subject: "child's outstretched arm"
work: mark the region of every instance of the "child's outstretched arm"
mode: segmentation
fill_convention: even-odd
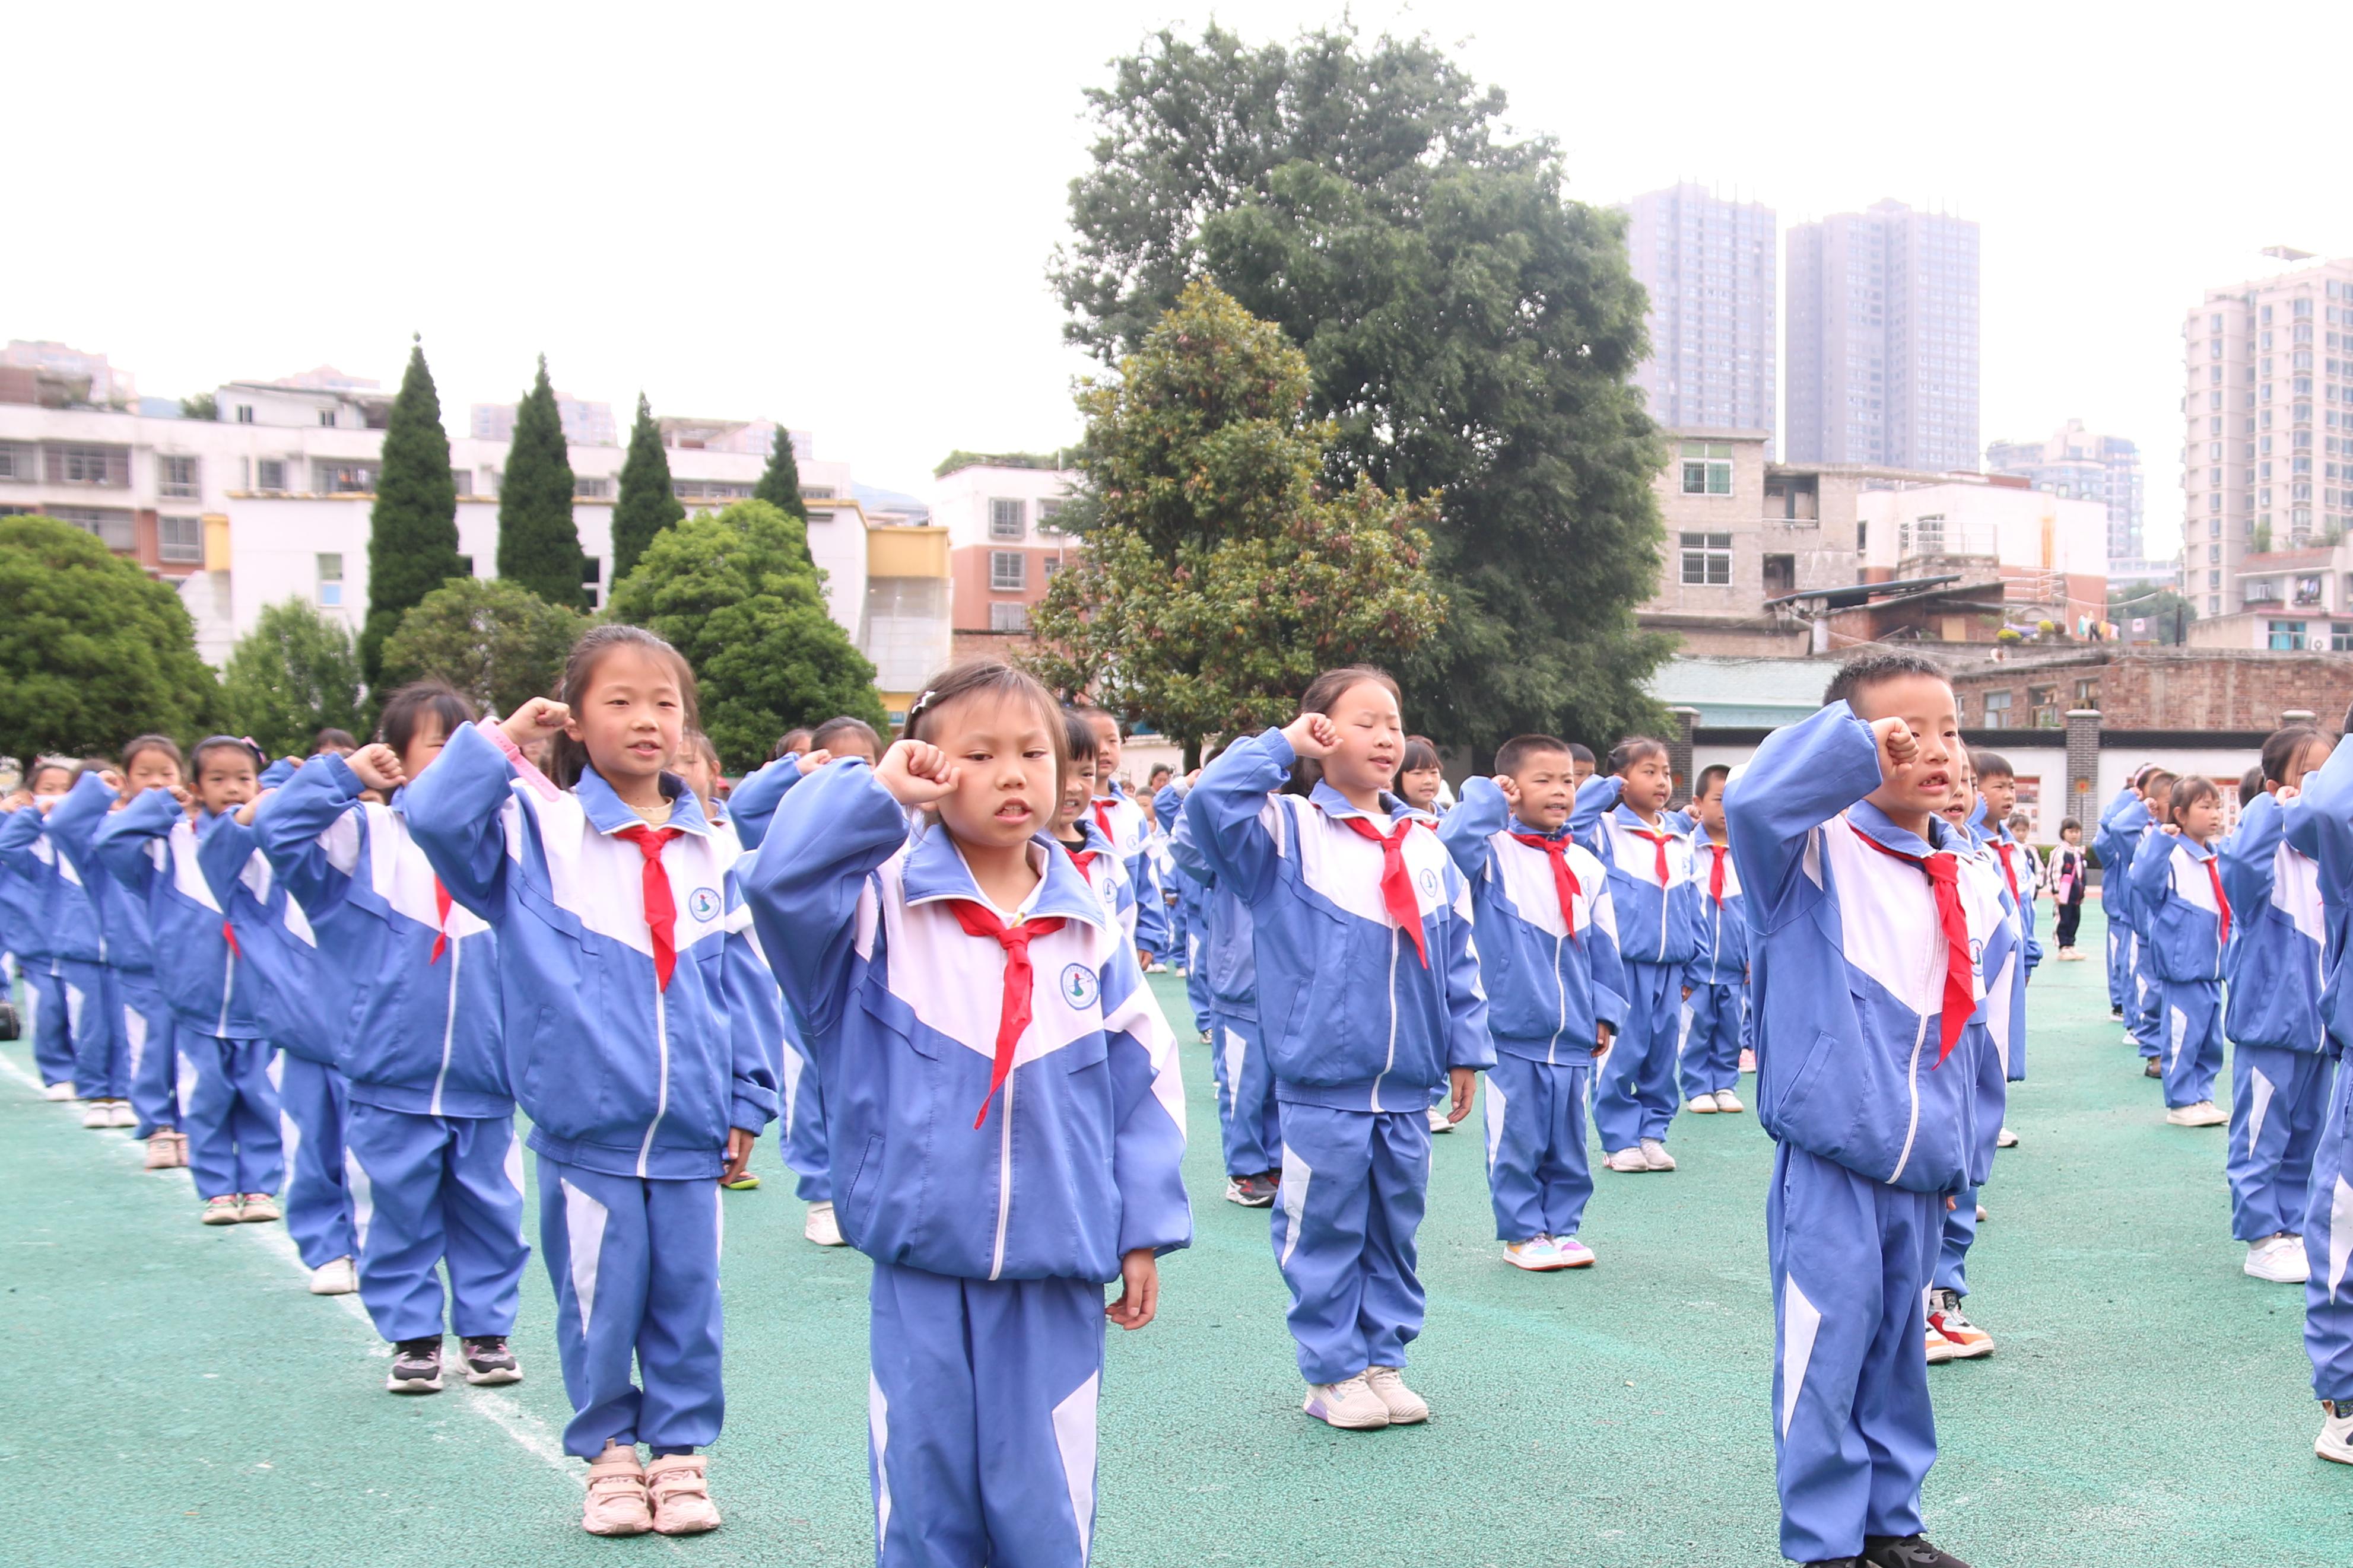
[[[2256,795],[2241,815],[2236,831],[2216,845],[2220,874],[2227,899],[2234,910],[2253,911],[2270,900],[2274,881],[2277,850],[2285,840],[2286,812],[2278,799],[2267,793]]]
[[[791,753],[768,763],[738,784],[727,799],[728,816],[746,851],[758,849],[768,833],[775,815],[788,791],[829,760],[829,753],[821,750],[804,754]]]
[[[258,847],[289,890],[313,920],[327,918],[348,893],[364,846],[364,813],[357,809],[362,790],[397,782],[398,763],[388,747],[376,742],[354,753],[349,761],[331,752],[311,759],[283,786],[264,799],[252,822]],[[387,761],[392,764],[390,774],[380,770]]]
[[[1257,903],[1271,888],[1288,826],[1284,809],[1273,798],[1302,755],[1327,756],[1336,743],[1336,731],[1324,715],[1304,715],[1284,730],[1271,730],[1233,742],[1203,772],[1183,805],[1183,817],[1192,825],[1192,839],[1212,875],[1246,903]]]
[[[2135,850],[2128,872],[2131,898],[2136,910],[2155,912],[2170,895],[2173,840],[2171,837],[2159,834]]]
[[[41,837],[47,826],[47,816],[37,804],[27,805],[7,815],[0,824],[0,868],[38,886],[46,879],[49,869],[34,851],[32,847]]]
[[[184,807],[174,795],[161,788],[150,787],[120,810],[110,813],[95,833],[91,847],[100,864],[121,884],[144,896],[152,893],[160,872],[156,857],[159,841],[184,817]]]
[[[1113,1091],[1113,1173],[1121,1212],[1122,1295],[1105,1309],[1110,1321],[1126,1331],[1145,1327],[1157,1311],[1156,1256],[1188,1245],[1192,1237],[1191,1215],[1181,1170],[1186,1136],[1184,1093],[1176,1041],[1132,952],[1114,940],[1098,976]]]
[[[1493,852],[1491,836],[1505,828],[1512,808],[1516,805],[1515,789],[1506,791],[1506,780],[1474,777],[1467,780],[1455,808],[1439,822],[1438,837],[1463,877],[1473,879],[1487,874]]]
[[[1600,823],[1621,800],[1625,783],[1621,776],[1595,774],[1577,790],[1567,826],[1571,838],[1605,860],[1605,868],[1609,860],[1601,842]]]
[[[98,867],[93,848],[96,833],[120,797],[118,790],[97,773],[85,773],[49,813],[47,827],[51,843],[76,865]]]
[[[453,900],[489,922],[499,923],[504,918],[508,879],[516,854],[512,837],[522,830],[522,806],[512,785],[521,773],[521,747],[526,738],[560,729],[569,715],[564,704],[535,698],[501,723],[488,720],[460,728],[448,742],[433,766],[408,785],[405,804],[409,831]]]
[[[1900,718],[1865,722],[1842,700],[1768,736],[1738,779],[1725,788],[1727,834],[1754,930],[1774,930],[1820,900],[1822,887],[1799,869],[1810,838],[1816,829],[1871,794],[1883,781],[1886,767],[1916,755],[1918,742]]]

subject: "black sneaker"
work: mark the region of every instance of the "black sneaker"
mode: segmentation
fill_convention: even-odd
[[[2112,1006],[2111,1013],[2112,1019],[2120,1020],[2124,1017],[2124,1009],[2120,1006]]]
[[[1859,1562],[1867,1568],[1969,1568],[1963,1561],[1936,1548],[1919,1535],[1902,1538],[1867,1537],[1864,1554]]]
[[[466,1380],[475,1385],[504,1384],[521,1381],[522,1375],[504,1335],[461,1338]]]
[[[2159,1058],[2149,1058],[2147,1061],[2144,1070],[2144,1076],[2152,1079],[2163,1079],[2163,1070]]]
[[[400,1342],[396,1345],[392,1366],[385,1384],[387,1391],[401,1394],[428,1394],[442,1390],[442,1339],[439,1335]]]
[[[1275,1185],[1263,1174],[1229,1176],[1226,1194],[1228,1201],[1245,1207],[1259,1208],[1271,1206],[1276,1194]]]

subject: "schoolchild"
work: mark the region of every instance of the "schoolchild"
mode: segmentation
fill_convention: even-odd
[[[2212,1101],[2212,1083],[2223,1062],[2222,955],[2231,937],[2233,915],[2213,846],[2222,828],[2222,803],[2215,785],[2204,778],[2184,777],[2162,793],[2162,816],[2147,839],[2136,850],[2132,868],[2133,897],[2154,985],[2168,1124],[2195,1127],[2223,1125],[2229,1119]]]
[[[105,1128],[114,1124],[112,1029],[97,912],[75,867],[60,862],[47,829],[47,817],[88,773],[73,761],[51,758],[37,762],[7,819],[0,824],[0,869],[6,870],[21,918],[16,921],[18,954],[34,994],[34,1056],[50,1099],[90,1100],[84,1112],[84,1126]]]
[[[2134,978],[2137,941],[2130,916],[2129,856],[2149,817],[2140,785],[2154,766],[2145,765],[2136,769],[2100,816],[2092,837],[2092,850],[2100,863],[2103,911],[2106,931],[2106,970],[2112,1018],[2126,1019],[2136,999]]]
[[[1443,816],[1439,798],[1444,781],[1440,760],[1433,744],[1424,737],[1411,736],[1406,739],[1396,783],[1396,793],[1409,807],[1436,818]]]
[[[2127,1007],[2127,1026],[2145,1061],[2144,1076],[2162,1079],[2168,1021],[2164,1016],[2152,931],[2140,884],[2131,875],[2140,853],[2158,838],[2177,775],[2161,769],[2152,769],[2143,778],[2142,794],[2147,820],[2132,828],[2128,819],[2120,819],[2119,829],[2133,832],[2135,840],[2125,848],[2125,875],[2130,885],[2128,909],[2137,937],[2133,946],[2132,1002]]]
[[[34,1062],[49,1101],[70,1101],[76,1098],[70,1021],[56,968],[47,910],[49,891],[46,876],[20,876],[0,857],[0,906],[5,906],[9,950],[25,986]],[[37,761],[17,788],[0,800],[0,813],[9,814],[0,825],[0,842],[16,840],[27,846],[41,833],[39,800],[64,795],[77,780],[73,763],[44,759]],[[20,822],[16,818],[28,810],[32,817]]]
[[[1747,933],[1737,868],[1733,864],[1722,803],[1730,768],[1716,763],[1699,772],[1691,805],[1695,889],[1694,951],[1683,975],[1679,1057],[1682,1088],[1687,1111],[1703,1114],[1743,1112],[1746,1108],[1736,1093],[1743,1051],[1749,1044]]]
[[[2008,908],[2015,921],[2021,962],[2005,984],[2009,998],[2010,1022],[2007,1035],[1997,1033],[2006,1081],[2015,1083],[2027,1079],[2026,992],[2046,952],[2037,934],[2038,868],[2032,849],[2019,837],[2025,820],[2014,812],[2019,789],[2013,766],[2006,757],[1979,747],[1970,753],[1971,784],[1978,797],[1968,824],[1972,835],[1997,862]],[[1997,1132],[1998,1148],[2016,1147],[2020,1140],[2006,1123]]]
[[[83,1125],[90,1129],[136,1128],[138,1118],[131,1104],[132,1063],[121,1024],[119,993],[105,932],[101,905],[111,893],[111,879],[92,859],[89,846],[96,825],[120,797],[121,776],[111,763],[101,759],[83,763],[66,794],[43,796],[0,826],[0,866],[41,893],[38,920],[47,942],[72,1058],[71,1079],[84,1103]]]
[[[2075,946],[2083,909],[2087,900],[2089,865],[2083,847],[2083,826],[2075,818],[2063,818],[2059,832],[2060,842],[2053,847],[2044,868],[2044,881],[2053,902],[2059,962],[2081,962],[2084,957]]]
[[[1081,707],[1073,710],[1092,728],[1098,741],[1096,779],[1090,810],[1123,864],[1136,892],[1133,915],[1122,923],[1131,944],[1137,949],[1140,962],[1148,970],[1167,949],[1166,910],[1158,868],[1151,853],[1152,816],[1148,805],[1133,798],[1118,773],[1124,741],[1124,726],[1113,715],[1099,708]]]

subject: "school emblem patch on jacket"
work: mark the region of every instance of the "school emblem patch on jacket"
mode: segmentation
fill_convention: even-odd
[[[1084,1010],[1095,1005],[1100,995],[1097,975],[1084,965],[1074,963],[1065,966],[1060,977],[1060,991],[1068,1005],[1075,1010]]]
[[[689,898],[689,910],[695,920],[707,922],[717,919],[722,912],[723,902],[716,889],[705,887],[695,889]]]

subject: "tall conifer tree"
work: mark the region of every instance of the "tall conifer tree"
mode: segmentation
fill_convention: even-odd
[[[754,498],[766,501],[806,523],[807,517],[807,508],[801,495],[797,461],[788,430],[780,425],[776,430],[769,465],[754,488]]]
[[[371,519],[368,610],[359,646],[364,673],[372,685],[380,679],[382,646],[406,611],[450,577],[465,574],[455,521],[455,493],[448,437],[441,424],[437,390],[421,349],[421,337],[413,340],[411,355],[389,415]]]
[[[645,396],[641,392],[624,463],[620,471],[618,494],[612,519],[612,582],[617,585],[634,567],[656,534],[683,520],[686,510],[675,496],[666,454]]]
[[[572,509],[575,483],[543,354],[533,386],[518,405],[507,466],[501,483],[497,575],[517,583],[550,604],[582,609],[589,607],[582,584],[584,561]]]

